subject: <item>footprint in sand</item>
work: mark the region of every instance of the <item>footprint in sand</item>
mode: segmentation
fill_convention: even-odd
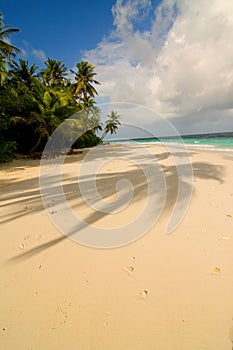
[[[28,245],[23,243],[19,245],[19,248],[22,249],[26,249],[27,246]]]
[[[221,271],[222,270],[218,267],[215,267],[212,271],[211,273],[215,275],[220,275]]]
[[[134,267],[132,266],[127,266],[129,267],[125,267],[124,270],[126,272],[130,275],[131,274],[134,272]]]
[[[148,290],[146,289],[142,289],[142,291],[140,293],[141,298],[145,299],[148,294]]]

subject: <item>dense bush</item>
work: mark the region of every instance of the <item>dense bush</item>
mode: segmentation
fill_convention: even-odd
[[[87,132],[80,137],[78,139],[72,146],[72,149],[76,149],[89,147],[93,147],[100,143],[101,141],[101,139],[97,136],[95,134],[92,130],[88,130]]]
[[[0,163],[3,162],[7,162],[12,161],[13,157],[14,158],[17,145],[16,146],[16,142],[10,141],[0,140]]]

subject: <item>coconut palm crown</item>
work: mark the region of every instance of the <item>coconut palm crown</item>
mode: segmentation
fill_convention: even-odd
[[[111,111],[109,115],[107,117],[107,121],[106,119],[104,131],[101,137],[101,139],[102,141],[109,131],[112,134],[116,134],[117,129],[118,129],[121,124],[120,120],[121,118],[121,116],[115,111]]]
[[[46,85],[50,87],[52,86],[64,84],[66,80],[66,74],[67,68],[62,62],[62,61],[49,58],[44,62],[47,68],[42,69],[40,73],[41,76]]]
[[[76,64],[77,71],[75,71],[71,70],[71,72],[75,74],[74,93],[75,97],[78,99],[79,103],[83,103],[85,105],[88,101],[88,96],[93,97],[98,94],[98,93],[93,85],[94,84],[101,85],[98,81],[94,79],[96,73],[94,72],[95,66],[91,64],[86,61],[82,61],[82,62]]]
[[[19,32],[21,30],[14,28],[10,28],[10,26],[8,25],[4,25],[3,22],[3,16],[1,12],[0,13],[0,57],[1,57],[8,60],[10,63],[11,61],[11,57],[13,57],[17,54],[15,53],[19,53],[21,51],[16,47],[14,46],[9,43],[9,38],[11,35],[11,34]]]

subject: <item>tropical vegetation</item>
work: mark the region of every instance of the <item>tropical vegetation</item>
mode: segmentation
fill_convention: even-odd
[[[118,128],[121,124],[120,120],[121,118],[117,111],[111,111],[109,115],[107,117],[107,121],[106,119],[104,131],[101,137],[101,140],[103,140],[106,135],[110,132],[110,134],[116,134]]]
[[[0,162],[12,160],[15,152],[32,156],[35,152],[41,154],[50,136],[61,123],[67,120],[67,134],[62,137],[69,140],[70,127],[77,131],[78,139],[73,142],[70,149],[95,146],[103,140],[107,133],[115,133],[120,124],[120,116],[112,110],[104,125],[101,122],[101,109],[96,105],[95,98],[98,94],[96,86],[100,84],[96,79],[95,66],[86,61],[78,62],[75,71],[71,71],[75,78],[71,81],[68,69],[62,61],[49,58],[45,61],[43,68],[37,67],[34,63],[30,65],[28,61],[20,58],[20,50],[9,43],[9,37],[20,30],[3,24],[3,17],[0,12]],[[103,131],[101,137],[98,136],[101,130]]]

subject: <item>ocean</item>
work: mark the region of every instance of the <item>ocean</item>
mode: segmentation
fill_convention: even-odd
[[[187,135],[179,136],[182,138],[172,137],[150,138],[140,138],[124,140],[111,141],[111,143],[114,142],[120,143],[124,142],[151,143],[165,143],[179,144],[182,142],[188,146],[192,147],[196,147],[201,149],[220,150],[226,150],[233,151],[233,132],[227,132],[223,133],[215,133],[207,134],[191,135]]]

